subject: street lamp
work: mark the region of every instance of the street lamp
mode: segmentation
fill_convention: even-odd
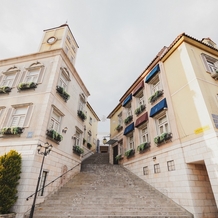
[[[43,147],[41,144],[37,145],[37,149],[38,153],[39,154],[43,155],[43,157],[42,161],[39,175],[37,184],[35,193],[33,203],[31,209],[30,215],[29,218],[33,218],[33,217],[35,206],[36,199],[38,191],[39,184],[41,177],[42,170],[43,168],[44,160],[45,156],[47,156],[50,152],[51,151],[53,146],[47,142],[46,142]],[[41,149],[44,149],[44,151],[41,151]]]
[[[102,136],[104,137],[103,140],[103,144],[106,144],[108,140],[105,138],[108,137],[110,138],[110,134],[109,136]]]

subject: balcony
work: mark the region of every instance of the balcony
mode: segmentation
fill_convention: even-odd
[[[132,121],[133,117],[132,115],[128,116],[124,121],[124,122],[126,125]]]
[[[123,126],[119,124],[115,129],[119,132],[123,129]]]
[[[135,155],[135,149],[130,149],[126,151],[125,154],[126,157],[129,158]]]
[[[47,130],[46,134],[48,137],[49,138],[53,141],[57,143],[59,143],[61,140],[62,142],[63,136],[56,132],[55,130],[51,129],[52,130]]]
[[[23,133],[24,128],[18,127],[5,127],[1,129],[0,132],[2,135],[6,135],[10,136],[11,134],[11,136],[15,135],[19,135]]]
[[[19,91],[24,90],[33,89],[37,88],[37,83],[32,82],[30,83],[20,83],[17,87],[17,88]]]
[[[75,145],[74,147],[73,145],[73,152],[78,155],[80,156],[80,155],[84,153],[84,150],[79,146]]]
[[[148,99],[149,103],[154,103],[157,99],[163,95],[163,90],[159,90],[157,91]]]
[[[83,122],[86,118],[87,118],[84,112],[80,110],[79,111],[78,109],[77,114],[80,118]]]
[[[60,96],[64,99],[64,100],[66,103],[68,99],[69,101],[70,96],[64,89],[64,88],[60,86],[56,86],[56,90]]]
[[[154,141],[157,146],[159,146],[164,143],[167,143],[167,141],[171,140],[172,136],[172,133],[162,133],[161,135],[154,138]]]
[[[137,147],[137,150],[140,152],[138,153],[143,153],[150,148],[150,143],[146,142],[144,143],[143,143]]]
[[[13,89],[7,86],[1,86],[0,89],[0,94],[5,94],[11,92],[11,89]]]
[[[142,113],[145,109],[145,105],[140,105],[135,111],[135,113],[137,116]]]

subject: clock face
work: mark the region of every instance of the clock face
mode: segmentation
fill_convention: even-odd
[[[47,43],[50,44],[54,44],[57,40],[57,38],[53,36],[49,38],[48,37]]]

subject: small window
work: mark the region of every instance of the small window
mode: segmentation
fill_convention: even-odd
[[[91,143],[91,134],[89,133],[90,131],[88,133],[87,142],[90,143]]]
[[[89,124],[92,125],[92,117],[90,117],[89,120]]]
[[[144,175],[148,175],[149,173],[148,166],[144,166],[146,167],[143,167],[143,173]]]
[[[216,72],[218,69],[218,60],[212,57],[205,54],[201,54],[205,67],[207,72],[212,73],[216,73]]]
[[[151,94],[153,94],[158,91],[161,90],[161,85],[159,77],[159,75],[157,75],[153,78],[155,79],[152,79],[151,92]]]
[[[119,115],[118,113],[118,125],[122,125],[123,124],[122,113],[122,111]]]
[[[174,171],[175,169],[175,167],[174,160],[170,160],[172,161],[167,161],[168,172],[169,171]]]
[[[5,86],[12,87],[14,79],[15,79],[15,74],[8,74],[7,76],[6,74],[3,80],[1,86]]]
[[[126,112],[127,116],[125,117],[128,117],[132,115],[132,112],[131,108],[127,108],[126,110],[127,114]]]
[[[141,129],[141,143],[149,142],[148,137],[148,130],[147,126]]]
[[[120,141],[119,142],[119,154],[123,155],[123,140],[122,140]]]
[[[160,173],[160,165],[159,164],[155,164],[154,167],[154,172],[155,174]]]
[[[64,114],[58,110],[54,105],[52,108],[51,115],[48,127],[49,130],[53,130],[57,132],[60,132],[61,121],[63,116],[64,116]]]
[[[43,196],[46,183],[47,175],[48,175],[48,171],[43,171],[41,181],[40,182],[39,191],[38,195],[41,196]]]
[[[75,139],[74,145],[77,146],[81,146],[81,135],[79,131],[76,131],[75,136],[74,140]]]
[[[130,149],[134,149],[134,139],[133,134],[131,135],[127,138],[128,140],[128,148]]]
[[[170,131],[168,120],[166,112],[162,112],[164,113],[160,114],[160,116],[156,118],[156,120],[157,130],[158,134],[167,133],[171,132]]]
[[[71,41],[70,36],[67,35],[67,39],[70,44],[71,44]]]
[[[67,79],[63,73],[61,73],[59,80],[59,84],[57,84],[65,90],[67,89],[68,80]]]

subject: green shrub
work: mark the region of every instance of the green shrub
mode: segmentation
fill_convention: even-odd
[[[18,197],[17,196],[17,190],[18,180],[20,179],[21,167],[21,155],[17,153],[17,151],[12,150],[6,154],[2,156],[0,156],[0,214],[6,214],[10,212],[10,208],[14,205]]]

